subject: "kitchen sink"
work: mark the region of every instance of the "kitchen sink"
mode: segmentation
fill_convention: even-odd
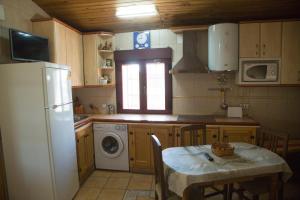
[[[74,115],[74,123],[78,122],[89,117],[90,116],[84,115]]]

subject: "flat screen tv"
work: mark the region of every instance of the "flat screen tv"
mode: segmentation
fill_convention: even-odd
[[[29,33],[24,32],[12,29],[9,30],[10,35],[10,39],[11,53],[12,60],[23,61],[49,61],[49,54],[48,39],[33,35]]]

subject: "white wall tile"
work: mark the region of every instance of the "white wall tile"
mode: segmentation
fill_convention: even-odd
[[[150,32],[151,48],[158,48],[160,44],[159,35],[160,30],[151,30]]]
[[[249,104],[249,115],[262,124],[262,125],[288,131],[293,134],[300,134],[299,130],[300,118],[300,88],[276,87],[277,88],[262,87],[240,87],[235,84],[235,75],[228,75],[228,84],[225,86],[231,88],[227,93],[226,97],[227,103],[231,106],[237,106],[243,103]],[[220,87],[218,83],[216,74],[175,74],[173,77],[173,114],[198,114],[206,115],[211,114],[224,115],[227,113],[220,108],[221,100],[221,96],[219,91],[210,91],[209,88],[216,88]],[[181,34],[176,34],[166,29],[156,30],[151,31],[151,44],[152,48],[172,47],[173,51],[173,67],[182,57],[182,53],[183,47]],[[115,104],[115,96],[111,96],[107,93],[100,91],[101,89],[87,90],[83,92],[76,92],[75,94],[83,97],[84,101],[89,101],[97,105],[101,105],[104,103],[110,103]],[[116,44],[122,49],[132,49],[132,33],[124,33],[120,34],[116,34]],[[84,106],[88,106],[89,102],[84,102]]]

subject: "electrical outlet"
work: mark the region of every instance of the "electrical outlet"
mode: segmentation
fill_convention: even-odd
[[[240,104],[240,107],[242,107],[243,113],[244,116],[248,116],[249,114],[249,106],[251,106],[247,103],[242,103],[244,104]]]
[[[0,20],[5,20],[5,14],[3,5],[0,5]]]
[[[241,104],[240,103],[240,107],[242,107],[242,109],[246,111],[247,110],[249,109],[249,104],[245,103]]]

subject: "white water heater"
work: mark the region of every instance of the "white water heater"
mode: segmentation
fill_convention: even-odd
[[[209,57],[208,66],[211,71],[231,71],[238,70],[238,43],[239,39],[238,32],[238,24],[232,23],[223,23],[221,24],[217,24],[209,26],[208,37],[208,45]]]

